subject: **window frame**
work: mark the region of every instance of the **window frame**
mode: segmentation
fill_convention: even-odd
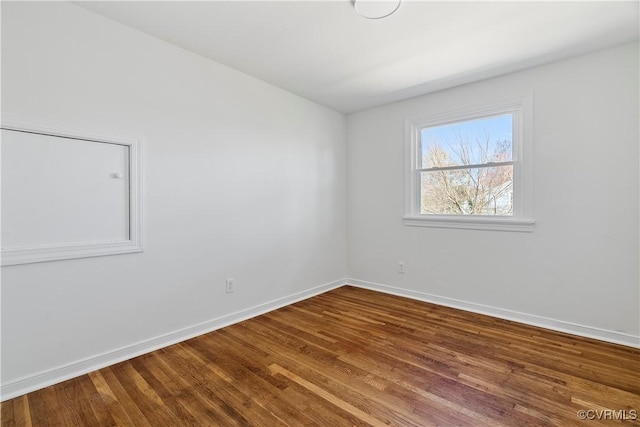
[[[474,106],[469,106],[446,112],[409,117],[405,119],[405,210],[403,218],[404,225],[411,226],[507,231],[532,232],[534,227],[532,198],[533,194],[532,135],[532,96],[528,95]],[[498,116],[511,113],[513,130],[512,142],[513,186],[513,216],[475,215],[445,215],[420,213],[421,193],[420,174],[423,170],[421,160],[421,131],[425,128],[433,127]]]

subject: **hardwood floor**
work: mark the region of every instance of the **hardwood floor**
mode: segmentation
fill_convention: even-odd
[[[442,426],[613,425],[640,425],[640,350],[632,349],[352,287],[344,287],[267,314],[3,403],[1,407],[2,426],[249,426]],[[638,420],[616,421],[617,417],[633,418],[636,410]],[[577,412],[584,409],[589,420],[581,420]]]

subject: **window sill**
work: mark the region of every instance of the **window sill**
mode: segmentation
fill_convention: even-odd
[[[501,231],[524,232],[532,232],[536,221],[529,219],[520,219],[504,217],[500,217],[476,216],[472,217],[468,216],[463,217],[447,216],[428,216],[404,216],[403,221],[405,226],[413,226],[443,228],[486,230]]]

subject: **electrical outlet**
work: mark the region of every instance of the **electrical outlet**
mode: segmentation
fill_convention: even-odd
[[[399,263],[398,261],[398,273],[404,274],[406,270],[406,262],[404,262],[400,261]]]
[[[226,293],[233,293],[234,291],[234,279],[227,279],[226,282],[226,287],[225,289]]]

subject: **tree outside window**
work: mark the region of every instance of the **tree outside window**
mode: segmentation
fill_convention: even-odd
[[[420,156],[421,167],[417,171],[420,175],[420,214],[458,215],[513,216],[513,178],[514,174],[512,132],[512,114],[502,115],[421,129]]]

